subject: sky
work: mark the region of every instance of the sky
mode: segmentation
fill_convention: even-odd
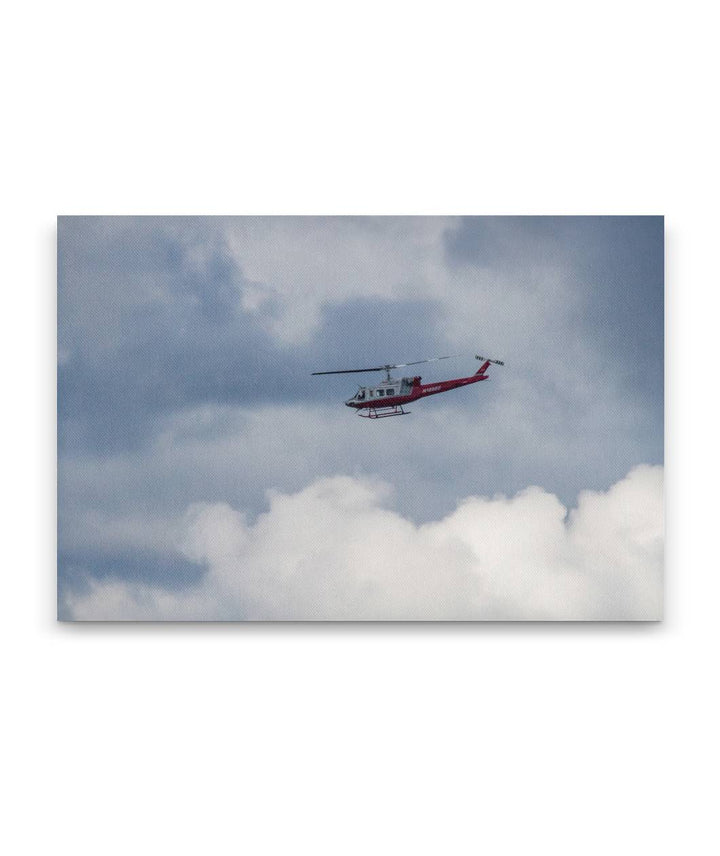
[[[663,221],[661,217],[61,217],[58,221],[58,609],[60,618],[89,620],[382,619],[652,619],[661,617],[663,536]],[[342,403],[373,375],[314,377],[311,372],[417,360],[442,354],[462,356],[417,368],[426,383],[476,372],[475,353],[503,360],[484,383],[420,401],[402,419],[364,420]]]

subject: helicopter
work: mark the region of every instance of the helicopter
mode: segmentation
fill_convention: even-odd
[[[491,364],[504,365],[502,361],[474,355],[482,364],[476,373],[466,377],[446,380],[424,385],[420,376],[397,378],[391,377],[391,370],[452,358],[460,355],[456,354],[431,358],[403,364],[386,365],[368,368],[331,371],[312,372],[312,375],[348,374],[380,371],[386,373],[386,379],[375,386],[360,386],[356,394],[345,402],[346,406],[356,409],[359,416],[374,419],[402,415],[409,415],[410,411],[404,409],[405,405],[427,396],[437,394],[488,379],[487,370]]]

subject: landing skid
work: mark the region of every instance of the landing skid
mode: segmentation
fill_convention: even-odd
[[[375,419],[401,415],[409,415],[411,411],[405,411],[401,404],[389,407],[374,407],[359,409],[358,411],[358,415],[365,418]]]

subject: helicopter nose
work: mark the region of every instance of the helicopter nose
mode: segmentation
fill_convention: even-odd
[[[352,399],[348,400],[345,403],[346,406],[351,407],[352,405]]]

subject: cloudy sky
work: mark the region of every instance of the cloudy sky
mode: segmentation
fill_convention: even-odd
[[[58,614],[65,619],[311,619],[316,618],[649,619],[661,617],[663,534],[663,223],[660,217],[436,218],[62,218],[58,222]],[[313,371],[416,360],[450,352],[467,356],[419,367],[425,382],[473,373],[475,352],[506,360],[485,383],[420,401],[405,418],[368,421],[342,405],[356,389],[358,376],[312,377]]]

